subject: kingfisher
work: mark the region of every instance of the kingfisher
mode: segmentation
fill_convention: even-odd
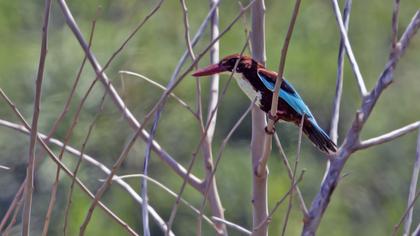
[[[227,72],[233,72],[233,76],[241,89],[253,102],[255,98],[255,104],[263,111],[267,113],[268,117],[276,122],[280,120],[293,123],[299,127],[303,116],[303,125],[302,129],[304,133],[315,146],[320,150],[328,154],[334,154],[337,150],[336,144],[332,141],[326,133],[317,123],[310,110],[301,97],[287,80],[283,79],[278,96],[278,104],[276,116],[272,117],[270,112],[277,73],[269,70],[249,56],[237,54],[233,54],[225,57],[218,63],[207,66],[194,72],[193,76],[197,77],[206,76],[218,73]]]

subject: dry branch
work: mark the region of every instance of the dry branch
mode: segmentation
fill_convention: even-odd
[[[41,145],[41,146],[56,164],[61,167],[64,172],[71,177],[73,177],[72,173],[60,160],[51,150],[40,136],[38,132],[36,136],[38,141]],[[20,126],[22,129],[28,131],[25,133],[30,133],[31,128],[27,122],[14,104],[7,96],[0,87],[0,96],[5,100],[17,117],[21,122],[25,126]],[[137,235],[133,229],[125,222],[122,220],[101,202],[99,202],[99,206],[113,219],[119,224],[131,235]],[[82,191],[86,193],[93,200],[94,196],[84,184],[79,180],[81,179],[76,178],[76,182],[80,187]],[[9,121],[9,124],[4,126],[13,126]],[[2,121],[1,123],[2,125],[6,122]],[[18,128],[15,129],[19,130]]]
[[[35,147],[37,140],[38,118],[39,118],[40,110],[41,96],[42,84],[44,76],[45,62],[47,54],[48,29],[49,23],[49,18],[51,6],[51,0],[45,0],[44,18],[42,28],[42,38],[40,55],[37,78],[35,82],[36,87],[35,90],[35,95],[33,107],[34,107],[32,119],[32,128],[30,137],[29,154],[28,164],[26,174],[26,183],[24,193],[24,205],[22,217],[22,236],[28,236],[30,233],[30,224],[32,203],[32,199],[34,184],[35,156]]]
[[[103,164],[98,161],[94,158],[66,144],[65,150],[73,156],[77,158],[81,158],[88,163],[98,168],[106,174],[110,174],[111,170]],[[123,180],[118,177],[120,176],[114,176],[114,181],[118,184],[130,194],[134,200],[140,204],[144,201],[141,198],[131,186]],[[25,127],[17,124],[0,119],[0,126],[1,126],[13,129],[27,135],[29,134],[29,130]],[[149,211],[160,228],[164,231],[166,230],[166,225],[164,221],[157,213],[153,208],[149,206]],[[64,147],[64,143],[56,139],[52,138],[48,139],[48,136],[43,134],[38,133],[39,138],[50,143],[55,145],[61,148]],[[80,179],[76,178],[76,183],[79,184]],[[173,235],[172,231],[170,235]]]
[[[310,208],[308,217],[304,221],[304,225],[302,233],[303,236],[310,236],[315,235],[325,211],[328,206],[333,193],[341,176],[341,172],[346,162],[353,152],[356,151],[360,141],[359,142],[360,133],[382,92],[392,82],[394,69],[401,56],[403,55],[411,39],[420,26],[420,14],[418,10],[397,44],[398,49],[388,61],[373,90],[367,95],[363,97],[361,106],[358,111],[357,111],[351,127],[347,134],[343,144],[341,146],[334,159],[331,160],[331,165],[326,174],[319,191],[315,197]],[[345,39],[346,37],[343,31],[342,35]],[[339,9],[334,10],[339,13]],[[341,15],[339,18],[341,22]]]
[[[417,129],[420,127],[420,121],[411,124],[395,130],[380,136],[366,140],[360,142],[355,148],[356,150],[364,149],[377,145],[378,145],[391,141]]]
[[[282,158],[283,163],[285,166],[288,173],[289,178],[292,179],[293,173],[289,163],[286,155],[280,142],[280,140],[277,134],[274,134],[275,141],[277,148],[278,146],[279,154]],[[304,200],[302,194],[298,185],[296,185],[294,191],[296,191],[300,205],[300,208],[303,214],[304,219],[306,216],[307,218],[308,212],[305,201]]]
[[[333,108],[330,127],[330,137],[333,142],[337,144],[338,138],[338,129],[340,110],[341,96],[342,98],[343,82],[344,60],[344,54],[345,50],[343,37],[341,35],[338,52],[338,56],[337,65],[338,63],[337,71],[336,86],[335,95],[333,103]],[[347,34],[348,28],[351,10],[352,0],[346,0],[345,5],[343,12],[343,21],[345,28]]]
[[[284,40],[280,58],[279,67],[272,98],[271,107],[270,111],[271,117],[275,117],[277,113],[278,103],[278,99],[281,85],[283,81],[284,72],[287,53],[291,37],[294,30],[294,27],[299,11],[301,0],[296,0],[286,36]],[[259,175],[263,174],[264,171],[266,171],[266,166],[269,156],[271,152],[272,139],[272,135],[266,133],[264,141],[264,145],[263,154],[261,158],[255,171]],[[269,119],[268,121],[267,130],[272,133],[274,133],[275,119]]]
[[[238,231],[247,235],[252,235],[250,231],[241,226],[225,220],[220,218],[216,217],[213,216],[212,218],[214,222],[226,224],[228,226]]]
[[[409,193],[407,203],[407,209],[409,206],[410,202],[413,202],[415,197],[419,175],[420,169],[420,129],[417,130],[419,130],[418,135],[416,151],[416,156],[410,185],[409,189]],[[403,236],[409,236],[410,231],[412,222],[413,212],[413,208],[411,208],[408,213],[408,215],[405,220]]]
[[[297,170],[300,159],[301,153],[301,144],[302,140],[303,126],[305,118],[305,115],[302,115],[301,121],[300,124],[299,135],[298,142],[297,153],[294,166],[293,173],[291,180],[291,191],[290,193],[288,206],[282,230],[282,236],[286,235],[285,234],[288,223],[289,216],[292,208],[293,195],[293,191],[295,183],[296,175]],[[302,177],[304,172],[302,172],[301,177]]]
[[[365,83],[356,60],[353,52],[347,35],[347,31],[343,21],[343,18],[340,11],[337,0],[332,0],[333,8],[338,26],[340,31],[341,37],[343,40],[347,55],[350,62],[351,67],[356,78],[359,91],[362,97],[366,96],[367,95],[367,91]]]
[[[252,179],[253,177],[252,190],[253,228],[254,228],[267,218],[268,214],[267,191],[268,186],[267,179],[268,172],[266,171],[264,175],[260,175],[254,170],[258,165],[259,161],[263,155],[264,141],[265,134],[264,129],[266,125],[265,114],[255,105],[252,110],[252,126],[251,149]],[[252,27],[250,37],[253,58],[265,66],[266,59],[265,38],[265,4],[264,0],[259,0],[251,7]],[[262,227],[256,231],[253,231],[253,236],[264,236],[268,235],[268,227]]]
[[[26,179],[20,187],[10,205],[2,220],[0,224],[0,233],[1,233],[6,225],[6,224],[14,210],[15,210],[17,206],[19,201],[22,199],[22,195],[24,190],[25,184]]]

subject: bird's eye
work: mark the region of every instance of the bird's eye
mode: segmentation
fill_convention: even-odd
[[[237,72],[241,71],[240,70],[239,66],[237,66],[236,69]]]

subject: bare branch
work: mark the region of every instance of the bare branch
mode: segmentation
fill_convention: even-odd
[[[222,219],[214,216],[212,218],[214,222],[221,223],[225,224],[230,227],[237,230],[238,231],[247,235],[252,235],[251,231],[248,230],[241,226],[225,220],[226,219]]]
[[[287,53],[290,41],[294,28],[294,27],[299,11],[301,0],[296,0],[295,3],[292,16],[289,25],[287,33],[282,48],[279,66],[278,73],[276,80],[271,104],[271,108],[270,112],[273,117],[275,117],[277,113],[278,103],[278,97],[281,85],[283,81],[284,71]],[[256,170],[256,174],[260,175],[266,170],[266,166],[268,159],[271,150],[272,136],[266,133],[265,137],[265,141],[264,150],[262,157],[260,158],[258,166]],[[274,120],[270,119],[268,121],[267,130],[273,132],[274,132]]]
[[[188,13],[188,9],[186,5],[185,0],[180,0],[182,7],[183,12],[183,16],[185,32],[185,39],[187,46],[188,52],[192,60],[195,60],[195,56],[192,48],[190,35],[189,32],[189,28]]]
[[[224,30],[203,50],[203,52],[198,55],[196,59],[188,68],[179,78],[172,87],[168,88],[161,98],[157,103],[150,113],[152,113],[158,107],[160,103],[164,101],[168,93],[170,93],[181,80],[187,75],[203,56],[212,46],[216,42],[227,32],[231,29],[231,28],[253,4],[257,0],[252,0],[246,7],[242,8],[238,14]],[[194,152],[187,171],[187,176],[188,176],[195,162],[196,157],[199,149],[205,137],[208,130],[207,126],[200,140],[198,147]],[[172,209],[170,218],[168,222],[169,228],[170,229],[175,217],[177,211],[177,207],[179,203],[179,199],[178,198]],[[233,74],[232,72],[231,75],[223,91],[221,96],[223,97],[229,84]],[[186,184],[185,179],[181,187],[179,196],[181,196]],[[214,116],[215,112],[210,115],[210,120]],[[239,61],[236,62],[235,69]],[[246,43],[245,46],[246,48]]]
[[[420,127],[420,121],[418,121],[411,124],[395,130],[380,136],[363,141],[359,142],[361,143],[355,147],[357,150],[369,148],[369,147],[382,144],[391,141],[400,137],[415,130],[419,127]]]
[[[267,172],[260,176],[255,170],[263,153],[264,145],[264,136],[265,138],[264,128],[266,125],[265,113],[256,106],[252,107],[252,123],[251,152],[252,176],[253,181],[252,185],[252,202],[253,228],[260,224],[268,215],[267,189],[268,187],[267,176]],[[265,66],[266,59],[265,38],[265,13],[266,9],[264,0],[259,0],[251,7],[252,27],[250,34],[252,53],[253,58]],[[264,236],[268,235],[268,227],[263,227],[252,233],[256,236]]]
[[[407,203],[407,207],[408,209],[410,203],[414,201],[418,180],[420,169],[420,129],[417,130],[419,130],[417,142],[416,153],[416,157],[414,165],[413,170],[410,186],[409,190],[409,194]],[[413,208],[411,208],[405,221],[404,228],[403,236],[409,236],[410,231],[412,222],[413,212]]]
[[[80,227],[79,235],[84,235],[91,218],[93,214],[94,210],[98,204],[101,198],[108,189],[112,183],[112,179],[115,175],[117,171],[121,166],[127,157],[128,154],[137,139],[143,128],[143,123],[131,137],[128,143],[127,143],[117,159],[117,160],[113,165],[109,174],[106,181],[105,181],[97,191],[93,200],[83,221],[83,222]]]
[[[22,207],[23,200],[24,200],[23,196],[20,196],[20,197],[14,210],[13,215],[9,224],[5,230],[4,233],[5,236],[9,236],[10,234],[11,229],[15,224],[17,220],[18,213],[19,213]]]
[[[287,158],[286,154],[285,154],[279,138],[277,134],[274,134],[275,142],[279,150],[279,154],[282,158],[282,160],[285,166],[288,173],[289,178],[292,179],[293,173]],[[295,188],[299,201],[300,205],[304,218],[306,218],[308,214],[308,211],[304,200],[302,194],[298,185],[296,185]]]
[[[250,105],[246,111],[244,112],[231,129],[223,140],[217,155],[216,160],[214,167],[207,178],[208,181],[214,181],[214,177],[221,159],[224,150],[231,137],[236,130],[251,110],[254,105],[255,101],[255,98],[250,104]],[[208,182],[204,191],[203,195],[204,195],[200,210],[200,217],[203,213],[207,197],[209,193],[211,182]]]
[[[420,222],[418,225],[411,236],[418,236],[420,233]]]
[[[115,181],[118,179],[137,178],[135,177],[145,178],[167,192],[170,195],[176,198],[177,196],[178,195],[162,183],[155,179],[150,177],[143,174],[128,174],[130,175],[114,176],[113,180]],[[183,203],[197,214],[197,216],[201,212],[196,208],[193,205],[183,198],[180,198],[181,202]],[[212,220],[205,215],[203,215],[203,217],[213,228],[217,230],[216,226],[215,225]],[[106,180],[102,180],[100,181],[104,181]]]
[[[319,191],[313,201],[307,218],[305,219],[302,234],[304,236],[310,236],[315,235],[321,221],[323,215],[330,202],[330,199],[341,177],[341,172],[343,169],[346,162],[353,152],[356,151],[359,144],[359,139],[360,133],[381,94],[386,87],[392,82],[394,69],[401,56],[403,55],[410,41],[420,26],[420,14],[418,10],[397,44],[399,49],[387,63],[374,88],[367,96],[363,97],[362,104],[358,111],[357,111],[351,127],[348,132],[344,141],[339,150],[331,161],[331,165],[326,174],[322,183]]]
[[[10,205],[7,211],[3,217],[1,222],[0,225],[0,232],[2,232],[4,227],[5,227],[8,220],[13,212],[16,208],[18,203],[22,198],[22,195],[24,190],[26,179],[25,180],[21,185]]]
[[[103,164],[98,161],[94,158],[66,144],[65,148],[66,152],[71,153],[74,157],[78,158],[82,157],[84,161],[90,164],[99,168],[103,173],[107,174],[111,173],[111,170]],[[114,181],[127,191],[140,205],[143,201],[141,198],[131,186],[117,176],[114,176]],[[28,129],[23,126],[10,122],[0,119],[0,126],[2,126],[16,130],[24,134],[28,135],[29,133]],[[158,225],[162,228],[162,232],[166,230],[166,225],[162,218],[160,217],[154,209],[149,206],[149,211],[155,220]],[[54,138],[48,139],[47,135],[42,134],[38,133],[39,138],[57,146],[61,148],[64,147],[64,143]],[[80,180],[76,177],[76,183],[80,185]],[[99,206],[103,207],[101,202]],[[170,235],[173,235],[172,231]]]
[[[119,73],[134,76],[137,78],[138,78],[142,79],[160,89],[164,91],[166,90],[166,87],[165,87],[157,82],[141,74],[122,70],[124,71],[119,71]],[[176,100],[179,104],[185,108],[196,118],[198,117],[197,115],[191,107],[183,100],[179,97],[173,93],[170,93],[169,96],[170,96]]]
[[[400,0],[395,0],[394,2],[392,16],[392,34],[391,38],[392,40],[390,54],[390,59],[393,55],[391,54],[394,54],[397,46],[398,36],[398,24],[399,18],[398,20],[399,14],[400,4]]]
[[[270,222],[274,214],[277,210],[280,205],[286,200],[287,196],[288,196],[292,193],[293,189],[296,189],[298,185],[298,184],[303,178],[303,176],[305,172],[303,169],[298,179],[293,184],[287,192],[278,200],[273,208],[270,212],[270,213],[265,220],[260,223],[257,227],[253,229],[255,231],[261,227],[266,224],[268,225]]]
[[[338,129],[340,110],[340,106],[342,94],[343,86],[343,80],[344,60],[344,56],[345,50],[343,37],[341,37],[339,45],[338,56],[338,60],[337,65],[338,63],[337,71],[336,86],[335,95],[333,103],[333,108],[331,120],[330,131],[330,137],[333,142],[337,144],[338,138]],[[352,0],[346,0],[344,9],[343,14],[343,20],[346,32],[348,32],[348,28],[351,10]]]
[[[190,173],[194,164],[199,151],[202,146],[203,142],[205,142],[206,141],[207,133],[209,129],[210,123],[207,123],[202,132],[199,143],[192,154],[192,158],[189,164],[188,169],[188,173]],[[186,182],[184,178],[183,184],[181,186],[178,196],[179,196],[175,202],[173,207],[171,213],[170,217],[168,221],[169,228],[171,228],[171,224],[172,225],[176,215],[178,206],[179,204],[179,199],[183,193],[186,185]],[[231,81],[233,76],[233,71],[225,84],[219,99],[218,100],[218,104],[216,104],[216,108],[218,107],[220,103],[223,99],[226,93]],[[203,183],[201,190],[200,188],[201,193],[205,192],[208,184],[212,184],[212,182],[206,179]],[[208,119],[213,119],[213,118],[216,113],[217,109],[214,109],[211,114],[210,114]],[[247,44],[247,42],[246,42],[240,54],[241,56],[242,54],[246,48]],[[238,65],[239,61],[239,59],[234,66],[234,71]],[[249,7],[253,2],[252,2],[247,6]],[[240,9],[243,10],[247,10],[245,9]]]
[[[348,58],[354,74],[357,80],[359,91],[362,97],[366,96],[367,95],[367,91],[365,83],[359,68],[351,47],[351,45],[348,38],[347,33],[346,27],[344,25],[343,21],[337,0],[332,0],[333,8],[336,18],[337,23],[341,34],[341,38],[344,40],[344,44]]]
[[[204,33],[208,24],[211,20],[213,14],[217,9],[220,2],[220,0],[216,0],[215,4],[213,5],[197,31],[191,42],[192,46],[194,47]],[[175,80],[177,76],[178,76],[182,66],[185,62],[188,56],[188,49],[186,49],[183,54],[176,67],[172,75],[170,80]],[[218,43],[217,40],[214,44],[214,45]]]
[[[420,195],[420,191],[419,191],[413,196],[413,200],[410,202],[409,203],[406,210],[405,211],[398,224],[394,226],[394,230],[393,231],[392,236],[396,236],[400,227],[408,215],[412,212],[412,208],[414,207],[415,203],[419,197]]]
[[[213,216],[224,219],[224,209],[221,202],[217,187],[216,180],[212,174],[214,164],[213,163],[213,156],[212,143],[217,121],[217,110],[219,103],[219,74],[212,74],[210,80],[210,86],[209,91],[207,119],[205,126],[205,128],[202,116],[200,86],[200,80],[196,80],[197,86],[197,104],[200,104],[198,111],[201,118],[200,121],[201,133],[204,137],[203,144],[201,148],[203,155],[203,163],[206,174],[204,181],[209,189],[208,198],[209,203]],[[218,8],[216,8],[210,19],[210,41],[213,41],[219,34],[219,23]],[[215,64],[219,62],[219,40],[210,48],[210,63]],[[217,226],[216,234],[226,236],[227,232],[226,226],[222,223],[216,221],[216,228]],[[197,235],[202,235],[202,208],[200,214],[198,215],[197,228]],[[219,2],[216,0],[209,0],[210,6],[211,8]],[[204,201],[207,197],[203,197]]]
[[[128,109],[112,85],[111,85],[107,76],[104,72],[93,53],[89,50],[81,32],[76,23],[67,5],[64,0],[60,0],[59,3],[66,21],[72,31],[87,54],[89,60],[97,75],[109,93],[111,98],[117,107],[127,120],[131,127],[136,131],[141,125]],[[160,99],[146,117],[142,123],[146,123],[150,120],[151,116],[166,99],[172,91],[192,69],[194,66],[218,39],[222,37],[237,21],[252,4],[256,0],[252,0],[232,21],[219,36],[206,47],[203,52],[198,55],[196,59],[178,79],[171,87],[167,89]],[[187,171],[178,163],[154,141],[152,144],[153,151],[155,151],[162,160],[166,163],[179,175],[187,178],[188,183],[198,190],[200,187],[200,180],[192,175],[186,173]],[[145,130],[141,130],[141,135],[144,140],[148,140],[149,135]]]
[[[4,165],[0,165],[0,169],[6,170],[10,170],[10,167],[8,167]]]
[[[85,151],[87,143],[98,118],[99,118],[104,108],[104,103],[107,93],[105,92],[101,100],[98,111],[97,110],[96,115],[95,117],[89,126],[86,136],[82,145],[81,151],[81,154],[78,160],[75,168],[73,172],[73,176],[70,188],[67,205],[65,211],[64,223],[63,232],[65,236],[66,234],[67,224],[68,220],[69,210],[71,206],[72,202],[72,196],[74,188],[75,180],[83,159],[82,157]],[[64,150],[66,146],[65,142],[62,148]]]
[[[207,118],[207,123],[209,123],[209,129],[207,133],[207,137],[210,142],[213,140],[213,136],[215,131],[217,114],[217,107],[219,95],[219,74],[215,74],[211,75],[210,82],[209,98],[208,107],[208,114],[212,114],[215,109],[213,118],[211,120],[209,115]],[[214,40],[219,34],[219,18],[218,9],[217,7],[212,15],[210,25],[211,40]],[[210,48],[210,64],[214,64],[219,62],[219,42],[217,42]],[[210,0],[211,7],[215,6],[218,2],[218,0]]]
[[[297,153],[294,166],[293,173],[291,181],[291,191],[290,193],[288,207],[286,213],[282,231],[282,236],[284,236],[286,231],[286,226],[287,228],[289,216],[292,208],[293,198],[293,192],[296,176],[296,174],[298,166],[300,160],[301,152],[301,144],[302,140],[303,126],[305,118],[305,115],[302,115],[301,122],[300,121],[299,137],[298,142]],[[301,175],[302,177],[303,175],[303,171]]]
[[[47,54],[48,34],[49,18],[51,6],[51,0],[45,0],[44,18],[42,28],[42,39],[40,55],[38,71],[37,78],[35,83],[36,85],[34,103],[34,107],[32,121],[32,128],[30,137],[29,156],[27,169],[26,176],[26,184],[24,192],[24,205],[22,217],[22,236],[26,236],[30,235],[30,224],[32,203],[33,187],[34,183],[35,157],[35,149],[38,125],[38,121],[40,110],[41,96],[42,84],[44,76],[45,62]]]
[[[57,166],[56,173],[56,177],[51,189],[50,198],[48,206],[46,215],[44,221],[42,236],[47,236],[52,213],[56,200],[56,196],[59,182],[60,168],[61,167]],[[74,94],[77,85],[84,67],[84,65],[87,59],[86,55],[85,55],[82,63],[77,75],[76,80],[74,83],[66,103],[62,112],[54,123],[48,135],[48,139],[52,137],[58,127],[58,126],[68,111],[70,103]],[[79,115],[86,100],[90,92],[93,87],[94,83],[93,82],[83,98],[75,114],[71,125],[66,134],[64,142],[65,146],[67,144],[78,121]],[[92,22],[89,40],[89,47],[91,47],[96,25],[96,17]],[[64,148],[62,148],[59,155],[59,159],[61,160],[64,153]],[[66,222],[65,220],[64,229],[64,233],[65,235]],[[76,170],[73,174],[76,176],[77,172]],[[71,185],[74,186],[74,178]]]
[[[13,127],[18,130],[25,131],[26,134],[30,133],[30,127],[22,115],[11,100],[7,96],[0,87],[0,95],[7,103],[11,108],[16,115],[19,120],[23,123],[24,127],[14,124],[1,120],[1,125]],[[72,173],[60,160],[51,150],[45,143],[38,133],[36,136],[38,141],[46,152],[56,164],[62,168],[65,173],[71,177],[73,177]],[[99,202],[99,206],[113,219],[119,224],[131,235],[137,235],[134,230],[130,228],[128,224],[122,220],[101,202]],[[76,178],[76,182],[80,187],[92,200],[94,196],[84,184],[79,180],[81,179]],[[3,124],[8,123],[8,126]]]

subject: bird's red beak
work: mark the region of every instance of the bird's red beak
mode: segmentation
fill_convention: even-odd
[[[223,67],[218,64],[213,64],[201,69],[199,69],[192,74],[193,76],[198,77],[210,75],[223,72],[228,70],[227,69]]]

